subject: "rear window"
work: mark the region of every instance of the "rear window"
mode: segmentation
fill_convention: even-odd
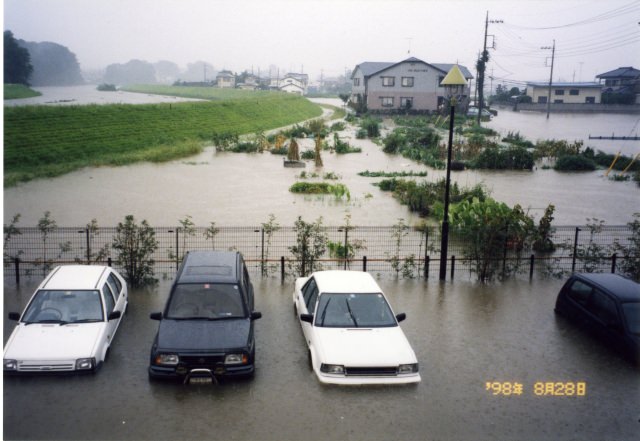
[[[245,317],[245,312],[242,298],[239,286],[236,284],[222,284],[200,283],[198,284],[180,284],[176,285],[172,294],[167,310],[166,318],[173,319],[211,319],[240,318]]]

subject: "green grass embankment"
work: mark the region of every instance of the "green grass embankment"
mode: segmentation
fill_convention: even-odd
[[[34,90],[24,85],[20,84],[4,84],[4,100],[13,99],[18,99],[34,97],[42,95],[41,93]]]
[[[213,134],[235,133],[239,134],[252,133],[284,126],[319,116],[322,112],[318,106],[299,96],[279,93],[268,93],[238,99],[203,102],[138,105],[39,106],[4,107],[4,187],[36,178],[57,176],[87,166],[122,165],[140,161],[166,161],[196,154],[202,151],[204,143],[211,141]]]

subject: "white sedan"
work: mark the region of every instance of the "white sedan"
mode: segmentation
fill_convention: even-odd
[[[15,312],[9,313],[9,318],[19,321],[5,345],[3,364],[5,373],[43,373],[85,371],[95,371],[103,362],[127,306],[127,287],[124,279],[114,270],[106,266],[69,265],[56,267],[40,285],[30,300],[22,315]]]
[[[318,271],[307,277],[298,278],[295,283],[293,300],[308,347],[311,365],[319,380],[324,383],[343,384],[376,384],[415,383],[421,381],[418,362],[416,356],[398,323],[406,318],[405,314],[394,314],[382,291],[370,274],[356,271]]]

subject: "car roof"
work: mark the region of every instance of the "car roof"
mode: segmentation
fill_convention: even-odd
[[[591,283],[612,294],[623,302],[634,301],[640,301],[640,284],[620,275],[611,273],[581,273],[573,275],[575,276],[591,282]]]
[[[320,292],[335,293],[381,293],[382,291],[374,279],[369,273],[358,271],[331,270],[329,271],[320,271],[316,272],[312,275],[316,281],[318,288]]]
[[[179,273],[176,279],[176,283],[236,283],[239,277],[238,270],[238,265],[239,253],[226,251],[191,251],[186,255]]]
[[[105,266],[83,265],[69,265],[56,267],[49,275],[42,284],[40,289],[60,289],[65,290],[88,289],[96,289],[100,280],[105,273],[109,271],[109,267]]]

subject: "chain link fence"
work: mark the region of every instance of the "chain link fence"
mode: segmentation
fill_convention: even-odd
[[[190,250],[236,250],[242,253],[251,272],[264,277],[294,277],[315,269],[341,269],[364,270],[372,273],[387,274],[403,278],[438,278],[440,264],[440,227],[413,228],[402,224],[386,227],[320,227],[320,233],[324,235],[325,252],[312,262],[306,262],[291,251],[299,239],[295,227],[219,227],[214,229],[201,227],[153,227],[158,246],[152,257],[155,261],[155,277],[173,278],[183,255]],[[543,253],[534,251],[530,243],[515,244],[506,240],[501,252],[489,258],[496,269],[496,278],[546,276],[562,277],[572,272],[609,272],[628,273],[638,266],[638,231],[634,231],[628,226],[562,226],[554,228],[550,238],[554,249]],[[4,277],[15,277],[44,276],[55,266],[74,263],[89,264],[109,264],[120,270],[117,253],[110,247],[117,232],[115,227],[83,228],[56,227],[46,232],[36,227],[28,227],[9,232],[5,227],[4,244]],[[454,234],[450,236],[447,257],[447,278],[475,278],[481,263],[469,252],[470,244],[459,241]]]

